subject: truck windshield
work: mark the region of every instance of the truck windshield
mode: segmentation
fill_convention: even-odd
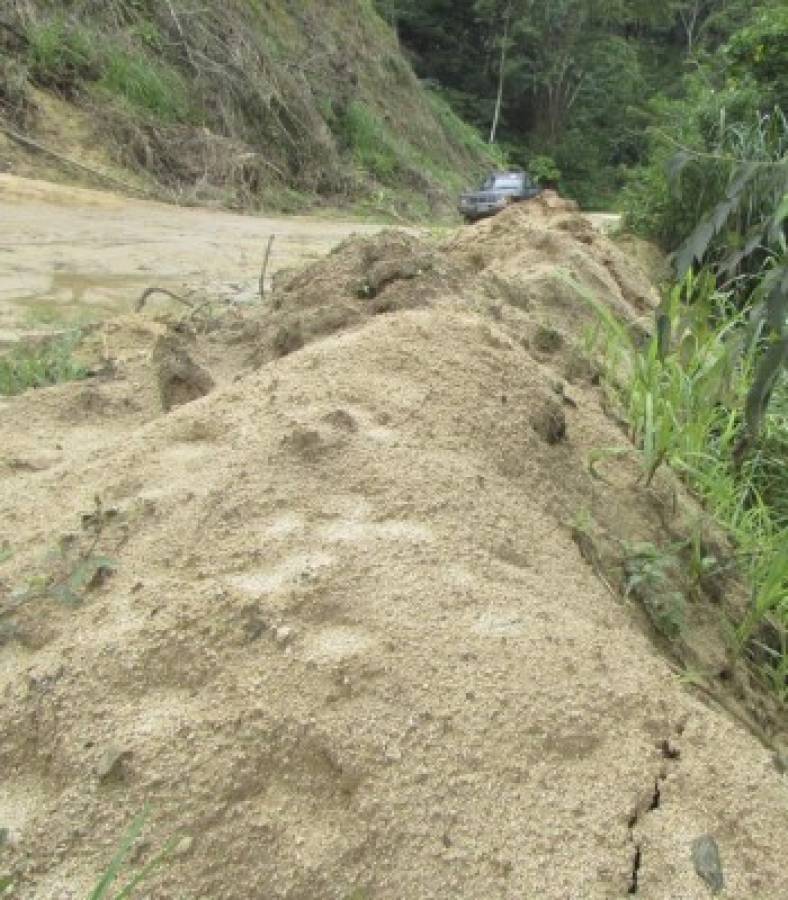
[[[499,175],[497,176],[491,176],[487,178],[482,187],[483,190],[519,190],[523,185],[523,176],[517,175]]]

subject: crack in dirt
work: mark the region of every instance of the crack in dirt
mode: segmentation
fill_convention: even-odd
[[[635,845],[635,855],[634,857],[630,885],[627,892],[630,895],[638,893],[639,887],[639,875],[642,859],[642,853],[640,845]]]
[[[659,785],[659,780],[655,780],[655,788],[653,796],[649,806],[648,811],[654,811],[660,807],[661,797],[661,793]]]
[[[668,773],[664,765],[654,779],[654,788],[651,794],[641,795],[627,821],[629,842],[634,846],[634,856],[627,893],[630,895],[639,893],[640,886],[641,870],[643,862],[643,845],[636,840],[634,832],[643,815],[659,809],[664,801],[660,782],[667,779]],[[670,739],[664,739],[656,745],[663,758],[672,761],[680,760],[681,754],[680,749],[672,744]],[[679,724],[676,730],[679,735],[683,732],[683,725]]]

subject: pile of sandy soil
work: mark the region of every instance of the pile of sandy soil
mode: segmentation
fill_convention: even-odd
[[[95,379],[4,400],[0,556],[0,773],[0,873],[12,873],[20,898],[84,898],[112,856],[129,822],[148,804],[151,814],[130,861],[139,868],[177,831],[182,840],[142,893],[154,898],[613,898],[708,898],[719,872],[696,873],[699,838],[717,842],[728,898],[784,897],[788,787],[769,750],[743,724],[677,678],[677,660],[689,658],[707,673],[725,669],[724,647],[712,626],[727,603],[739,603],[736,583],[704,587],[691,605],[684,643],[657,639],[645,606],[618,591],[625,543],[673,540],[699,511],[667,473],[645,488],[634,456],[619,457],[595,478],[587,463],[593,449],[625,444],[581,344],[593,315],[563,271],[638,329],[646,329],[657,295],[640,269],[573,212],[534,202],[438,243],[396,233],[352,240],[304,271],[279,278],[269,307],[175,325],[138,316],[111,323],[84,349],[103,361]],[[747,713],[767,739],[778,740],[785,722],[765,703]],[[745,698],[746,672],[726,675]]]

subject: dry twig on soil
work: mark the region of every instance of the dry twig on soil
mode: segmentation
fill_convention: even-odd
[[[271,235],[268,241],[267,247],[261,271],[259,283],[259,292],[261,300],[264,300],[265,294],[265,280],[270,259],[273,244],[275,239],[275,235]]]
[[[190,301],[165,288],[153,286],[145,290],[135,304],[135,311],[140,313],[149,297],[157,293],[161,293],[193,309],[195,305]]]

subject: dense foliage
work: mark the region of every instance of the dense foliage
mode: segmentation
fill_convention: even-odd
[[[786,61],[785,14],[781,0],[748,3],[743,0],[447,0],[378,0],[379,7],[396,28],[420,75],[437,83],[463,117],[490,134],[499,88],[503,86],[498,139],[508,147],[513,161],[527,164],[534,155],[551,157],[562,174],[562,187],[586,205],[609,207],[636,170],[650,163],[654,150],[654,132],[680,117],[685,102],[698,114],[685,127],[705,131],[716,126],[719,109],[726,104],[710,72],[722,58],[739,85],[738,107],[753,109],[753,93],[759,93],[758,106],[784,102]]]

